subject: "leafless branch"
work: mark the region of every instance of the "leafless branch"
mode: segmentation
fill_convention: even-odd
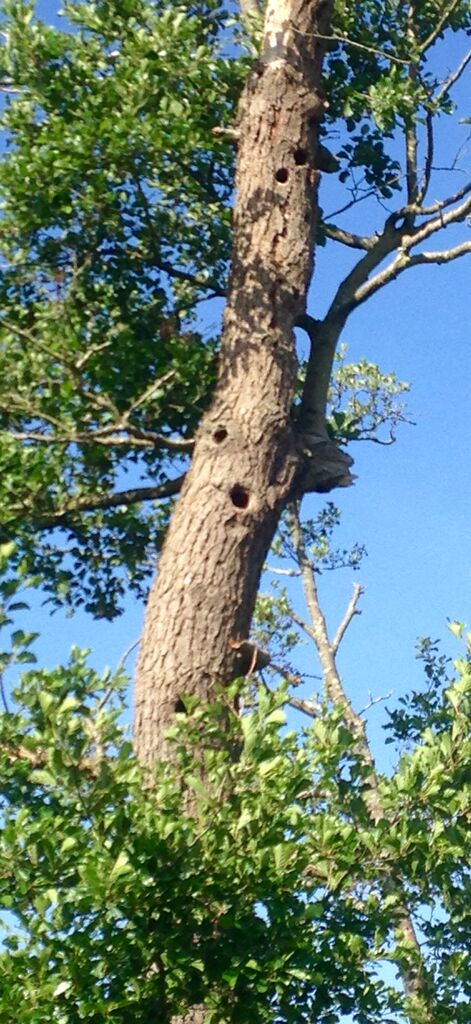
[[[321,710],[319,705],[314,701],[310,700],[309,698],[305,699],[297,698],[293,696],[290,696],[287,702],[292,708],[306,715],[311,718],[315,718],[319,716]]]
[[[443,200],[438,200],[434,203],[426,207],[421,206],[413,211],[417,213],[421,216],[429,216],[439,212],[458,202],[471,192],[471,181],[469,181],[452,195]]]
[[[428,192],[431,177],[433,161],[434,147],[433,114],[427,110],[425,123],[426,127],[426,150],[424,171],[422,181],[417,196],[417,205],[420,206]]]
[[[334,648],[329,639],[325,619],[319,603],[315,579],[304,545],[298,507],[293,505],[290,511],[290,522],[296,555],[302,574],[305,597],[312,623],[312,634],[317,650],[323,673],[326,695],[332,702],[341,707],[344,721],[356,740],[361,757],[368,770],[366,782],[367,788],[365,796],[372,818],[376,822],[383,818],[384,811],[374,761],[368,742],[364,720],[354,709],[345,691],[336,666]],[[406,996],[420,996],[422,1002],[427,1005],[427,991],[416,972],[406,966],[400,970]],[[411,943],[419,958],[419,963],[422,962],[420,946],[415,930],[411,914],[404,905],[398,913],[398,924],[403,936]],[[382,880],[385,893],[397,893],[397,881],[386,872]],[[354,606],[349,618],[354,614]],[[299,707],[307,713],[305,708]]]
[[[276,575],[284,576],[292,578],[299,577],[300,575],[300,569],[292,569],[275,567],[270,565],[266,565],[264,570],[272,573]]]
[[[138,646],[141,640],[141,635],[139,635],[127,648],[121,656],[118,661],[116,668],[116,675],[123,669],[126,662],[128,658],[131,654]]]
[[[158,378],[149,385],[149,387],[136,398],[129,407],[124,416],[125,420],[138,408],[146,402],[154,393],[157,390],[174,379],[176,375],[176,371],[172,369]]]
[[[352,620],[355,615],[360,615],[361,611],[357,609],[357,604],[364,591],[363,587],[359,584],[356,584],[353,589],[353,594],[348,606],[344,617],[338,628],[331,645],[334,656],[336,654],[344,636]]]
[[[401,65],[406,65],[410,62],[406,60],[398,57],[389,51],[382,50],[350,39],[347,37],[336,35],[325,35],[318,33],[310,33],[306,34],[311,38],[347,45],[365,52],[367,52],[385,59],[387,61]]]
[[[33,430],[13,431],[8,431],[9,436],[18,441],[32,441],[36,443],[49,446],[59,445],[99,445],[107,447],[135,447],[145,449],[164,449],[186,453],[193,451],[194,443],[192,439],[178,439],[168,437],[125,424],[117,424],[84,432],[58,433],[47,433]],[[31,411],[31,415],[38,418],[42,417],[51,425],[58,428],[62,426],[61,422],[47,414]]]
[[[444,96],[460,78],[471,60],[471,50],[469,50],[455,70],[452,72],[442,85],[438,93],[434,98],[434,103],[438,105]]]
[[[303,684],[304,680],[303,676],[294,673],[284,666],[280,665],[272,660],[269,663],[269,668],[278,674],[282,678],[292,686],[297,687]]]
[[[342,707],[346,722],[351,729],[354,736],[360,739],[362,743],[366,743],[364,724],[354,711],[344,691],[336,666],[334,652],[329,639],[326,622],[319,602],[314,573],[304,545],[298,507],[292,506],[290,513],[290,523],[296,554],[296,559],[301,570],[304,592],[311,623],[307,630],[314,641],[319,656],[325,684],[326,697],[334,703]]]
[[[377,195],[377,191],[376,187],[371,187],[364,192],[361,196],[356,196],[348,202],[336,210],[329,212],[326,216],[326,218],[329,222],[331,218],[336,217],[346,212],[353,207],[370,198]],[[399,180],[399,176],[397,176],[385,184],[391,185]],[[370,237],[374,239],[375,235]]]
[[[418,190],[417,167],[417,157],[418,145],[416,124],[414,120],[406,120],[404,137],[405,137],[406,171],[407,203],[410,210],[417,202]],[[411,53],[415,55],[417,44],[417,31],[415,19],[415,10],[413,4],[410,4],[407,13],[407,21],[406,32],[408,44]],[[413,59],[408,66],[408,78],[411,83],[416,83],[418,74],[417,62]],[[413,214],[409,213],[407,218],[412,219]]]
[[[132,642],[127,648],[119,659],[116,666],[115,675],[118,675],[123,668],[129,656],[139,644],[142,636],[140,636]],[[97,704],[97,712],[101,711],[105,706],[113,693],[113,688],[111,685],[105,692],[103,696]]]
[[[5,684],[3,676],[3,672],[0,676],[0,697],[6,714],[10,714],[10,709],[6,694]]]
[[[471,212],[471,198],[467,193],[465,200],[458,206],[444,213],[440,207],[437,217],[433,217],[427,222],[409,234],[404,234],[402,242],[404,248],[408,250],[416,246],[436,232],[446,228],[449,224],[463,222]]]
[[[415,254],[410,254],[410,249],[419,244],[432,234],[448,224],[464,220],[471,211],[471,198],[469,198],[459,207],[430,221],[412,234],[403,237],[401,246],[397,254],[387,267],[373,277],[366,280],[355,289],[349,298],[349,310],[355,308],[410,267],[425,264],[444,264],[471,252],[471,241],[466,241],[447,250],[426,252]]]
[[[323,223],[323,230],[327,237],[335,241],[337,241],[349,247],[366,251],[372,248],[374,241],[374,236],[360,236],[345,230],[338,226],[330,223],[329,224]]]
[[[390,691],[386,694],[373,698],[371,692],[369,692],[369,701],[367,705],[358,713],[363,716],[368,711],[374,706],[384,701],[389,699],[392,695],[392,691]]]
[[[409,260],[408,266],[414,266],[422,264],[430,264],[432,263],[441,265],[452,261],[462,256],[471,252],[471,239],[447,250],[439,251],[430,251],[412,255]]]

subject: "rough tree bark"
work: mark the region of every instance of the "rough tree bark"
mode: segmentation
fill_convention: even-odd
[[[293,494],[313,490],[325,491],[350,482],[348,458],[328,442],[323,417],[313,433],[293,424],[291,412],[297,372],[293,327],[305,319],[306,297],[312,272],[317,203],[316,155],[318,127],[325,105],[320,86],[324,36],[330,31],[331,0],[271,0],[267,8],[263,52],[250,73],[239,107],[233,254],[228,299],[224,320],[218,380],[213,402],[198,431],[192,464],[171,523],[147,609],[135,688],[135,743],[138,756],[145,765],[166,754],[162,739],[183,694],[195,693],[204,699],[210,697],[215,683],[224,683],[247,670],[244,648],[237,650],[233,643],[247,638],[263,563],[283,508]],[[325,394],[319,399],[323,413]]]

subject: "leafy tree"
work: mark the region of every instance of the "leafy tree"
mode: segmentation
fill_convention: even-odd
[[[308,635],[321,654],[325,685],[315,700],[302,698],[288,666],[274,670],[286,677],[274,687],[253,678],[243,691],[244,715],[233,711],[240,684],[222,690],[210,706],[188,698],[169,735],[171,762],[157,764],[153,786],[147,786],[119,722],[126,682],[122,673],[100,676],[87,666],[86,653],[73,649],[69,664],[47,672],[34,667],[23,675],[1,720],[2,822],[0,845],[1,906],[10,911],[0,961],[0,1017],[20,1022],[136,1021],[193,1019],[195,1006],[205,1004],[203,1019],[219,1022],[339,1021],[345,1013],[366,1024],[390,1021],[467,1023],[470,991],[468,960],[470,875],[469,790],[471,664],[466,652],[451,671],[431,641],[421,645],[428,686],[390,714],[390,739],[403,751],[390,778],[376,770],[366,740],[363,717],[355,712],[344,691],[336,667],[336,652],[355,609],[355,599],[337,636],[329,643],[317,599],[315,576],[325,552],[312,556],[305,546],[308,536],[295,516],[291,524],[308,610],[305,622],[286,599],[266,597],[258,616],[275,637],[280,615]],[[27,579],[14,581],[7,569],[12,552],[3,550],[3,623],[6,627]],[[290,704],[310,719],[309,728],[296,732],[285,729],[285,710]],[[14,632],[11,658],[30,660],[31,637]],[[463,626],[454,623],[452,630],[466,642]],[[392,969],[401,974],[404,992],[397,985]]]
[[[329,504],[316,523],[303,523],[298,510],[303,495],[349,485],[352,459],[341,447],[364,438],[380,440],[405,417],[397,398],[405,387],[367,362],[332,370],[344,325],[357,307],[411,266],[451,261],[471,251],[471,243],[457,234],[471,212],[471,182],[437,194],[434,151],[437,119],[453,112],[452,91],[471,59],[469,54],[444,78],[433,58],[446,34],[470,31],[468,3],[290,3],[268,6],[264,20],[256,2],[244,0],[239,21],[226,4],[124,0],[66,3],[63,28],[43,24],[25,0],[4,0],[1,63],[5,149],[0,166],[2,229],[0,389],[4,625],[15,608],[17,588],[39,577],[51,600],[107,617],[117,614],[127,584],[143,595],[156,552],[166,537],[148,604],[136,684],[135,745],[137,764],[118,728],[122,680],[98,679],[77,650],[68,667],[25,675],[2,716],[4,773],[2,871],[5,907],[12,909],[23,931],[9,937],[2,960],[4,1014],[23,1020],[333,1021],[350,1012],[360,1021],[465,1022],[469,989],[465,968],[467,903],[466,772],[469,738],[469,666],[465,656],[449,681],[431,642],[423,648],[431,690],[391,716],[393,735],[412,745],[388,780],[373,765],[362,718],[352,707],[338,674],[335,655],[358,601],[358,590],[336,637],[329,638],[316,592],[315,561],[356,564],[361,552],[333,554],[328,534],[338,512]],[[295,695],[296,674],[285,663],[275,692],[252,679],[276,665],[270,645],[280,636],[285,658],[294,623],[315,641],[325,685],[316,704]],[[261,600],[252,639],[249,633],[262,567],[280,522],[277,552],[295,556],[310,616],[299,622],[286,594]],[[320,321],[306,311],[315,242],[346,247],[358,256]],[[338,214],[317,210],[317,184],[321,169],[339,181]],[[315,719],[304,738],[284,732],[282,707],[288,702]],[[2,665],[29,658],[33,637],[15,630]],[[199,304],[227,297],[223,327],[209,330]],[[370,198],[370,234],[351,231],[349,212]],[[398,965],[404,993],[375,971],[383,960]],[[293,328],[307,332],[311,356],[298,367]],[[429,238],[453,230],[449,248],[427,249]],[[342,141],[335,158],[324,144],[335,131]],[[454,155],[440,162],[456,170]]]

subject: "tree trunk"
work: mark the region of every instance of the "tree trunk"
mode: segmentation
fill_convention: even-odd
[[[263,54],[252,69],[237,111],[239,135],[232,268],[223,330],[219,375],[213,402],[198,431],[193,460],[168,532],[157,575],[148,603],[135,687],[135,745],[140,760],[147,765],[165,754],[162,738],[184,693],[210,698],[215,683],[224,683],[248,670],[242,654],[233,645],[248,634],[262,568],[282,510],[292,492],[304,455],[292,427],[291,411],[297,372],[293,325],[305,313],[306,296],[312,272],[317,203],[316,132],[325,105],[319,87],[324,44],[316,37],[329,32],[331,3],[324,0],[271,0],[267,8]]]

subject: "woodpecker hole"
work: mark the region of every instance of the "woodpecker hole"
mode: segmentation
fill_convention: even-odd
[[[239,509],[246,509],[249,504],[249,494],[247,490],[239,484],[235,484],[229,492],[231,500],[234,506]]]
[[[174,708],[175,713],[182,713],[186,714],[186,708],[181,698],[180,699],[179,697],[175,703]]]
[[[220,444],[227,438],[228,434],[227,430],[223,427],[219,427],[213,434],[213,438],[216,444]]]
[[[287,182],[289,176],[288,171],[285,167],[280,167],[275,173],[275,178],[277,182],[283,184]]]
[[[307,162],[307,154],[306,150],[302,148],[297,148],[299,149],[294,150],[294,161],[297,166],[304,166]]]

